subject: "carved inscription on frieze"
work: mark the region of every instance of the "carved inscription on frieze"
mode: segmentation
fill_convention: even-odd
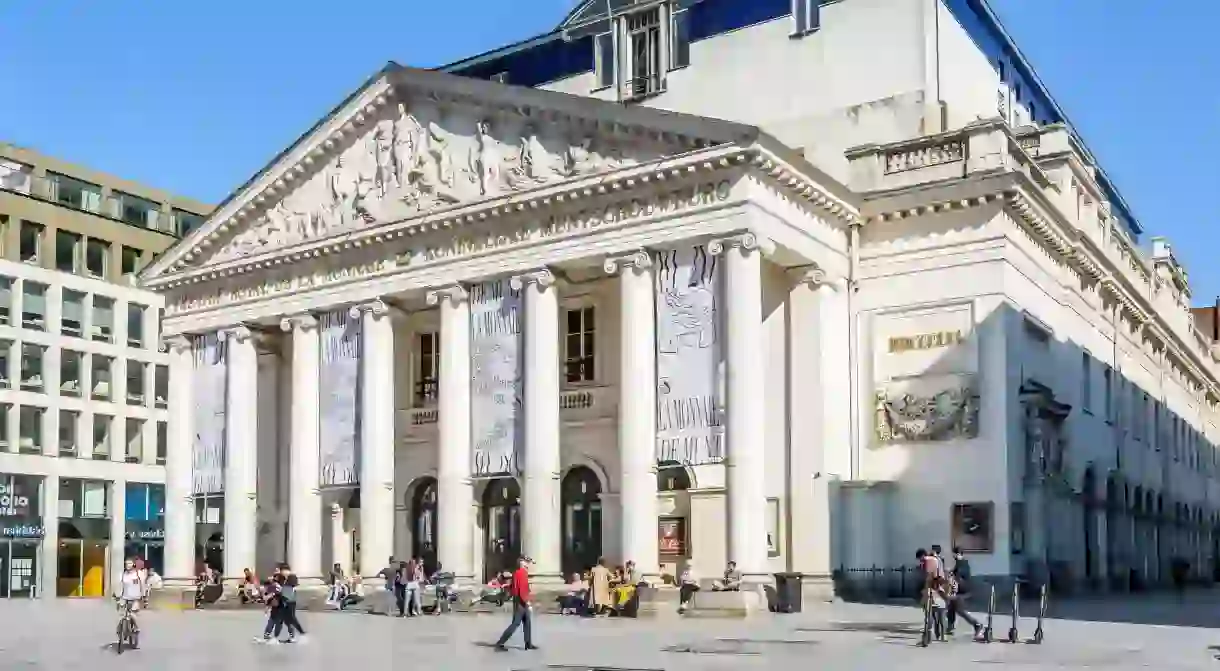
[[[372,263],[329,269],[306,275],[270,280],[253,286],[218,290],[199,296],[192,296],[166,305],[166,314],[170,315],[255,299],[263,298],[334,284],[378,274],[394,269],[397,262],[393,260],[380,260]]]

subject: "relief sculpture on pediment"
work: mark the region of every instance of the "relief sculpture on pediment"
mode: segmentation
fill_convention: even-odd
[[[382,223],[398,221],[460,204],[526,190],[590,174],[611,170],[673,152],[674,148],[630,146],[609,136],[509,112],[490,113],[474,106],[444,105],[428,99],[389,105],[389,115],[369,123],[365,133],[335,153],[332,158],[230,239],[208,262],[223,261]]]

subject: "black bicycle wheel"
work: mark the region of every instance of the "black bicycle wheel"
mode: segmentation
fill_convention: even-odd
[[[123,654],[127,640],[129,636],[129,622],[124,618],[120,623],[119,627],[118,638],[116,649],[118,654]]]

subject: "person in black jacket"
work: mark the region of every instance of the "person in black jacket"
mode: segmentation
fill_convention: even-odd
[[[947,620],[946,635],[952,635],[958,615],[973,627],[975,637],[981,633],[981,624],[968,611],[966,607],[966,599],[970,596],[972,585],[972,578],[970,564],[958,546],[952,550],[955,563],[950,575],[956,584],[956,589],[952,591],[948,599],[947,610]]]

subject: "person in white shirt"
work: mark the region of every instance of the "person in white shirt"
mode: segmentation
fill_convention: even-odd
[[[123,606],[130,609],[133,614],[133,623],[135,620],[134,614],[140,610],[140,606],[146,594],[146,583],[138,569],[136,569],[134,561],[129,559],[124,562],[124,569],[119,584],[119,589],[116,599]]]

